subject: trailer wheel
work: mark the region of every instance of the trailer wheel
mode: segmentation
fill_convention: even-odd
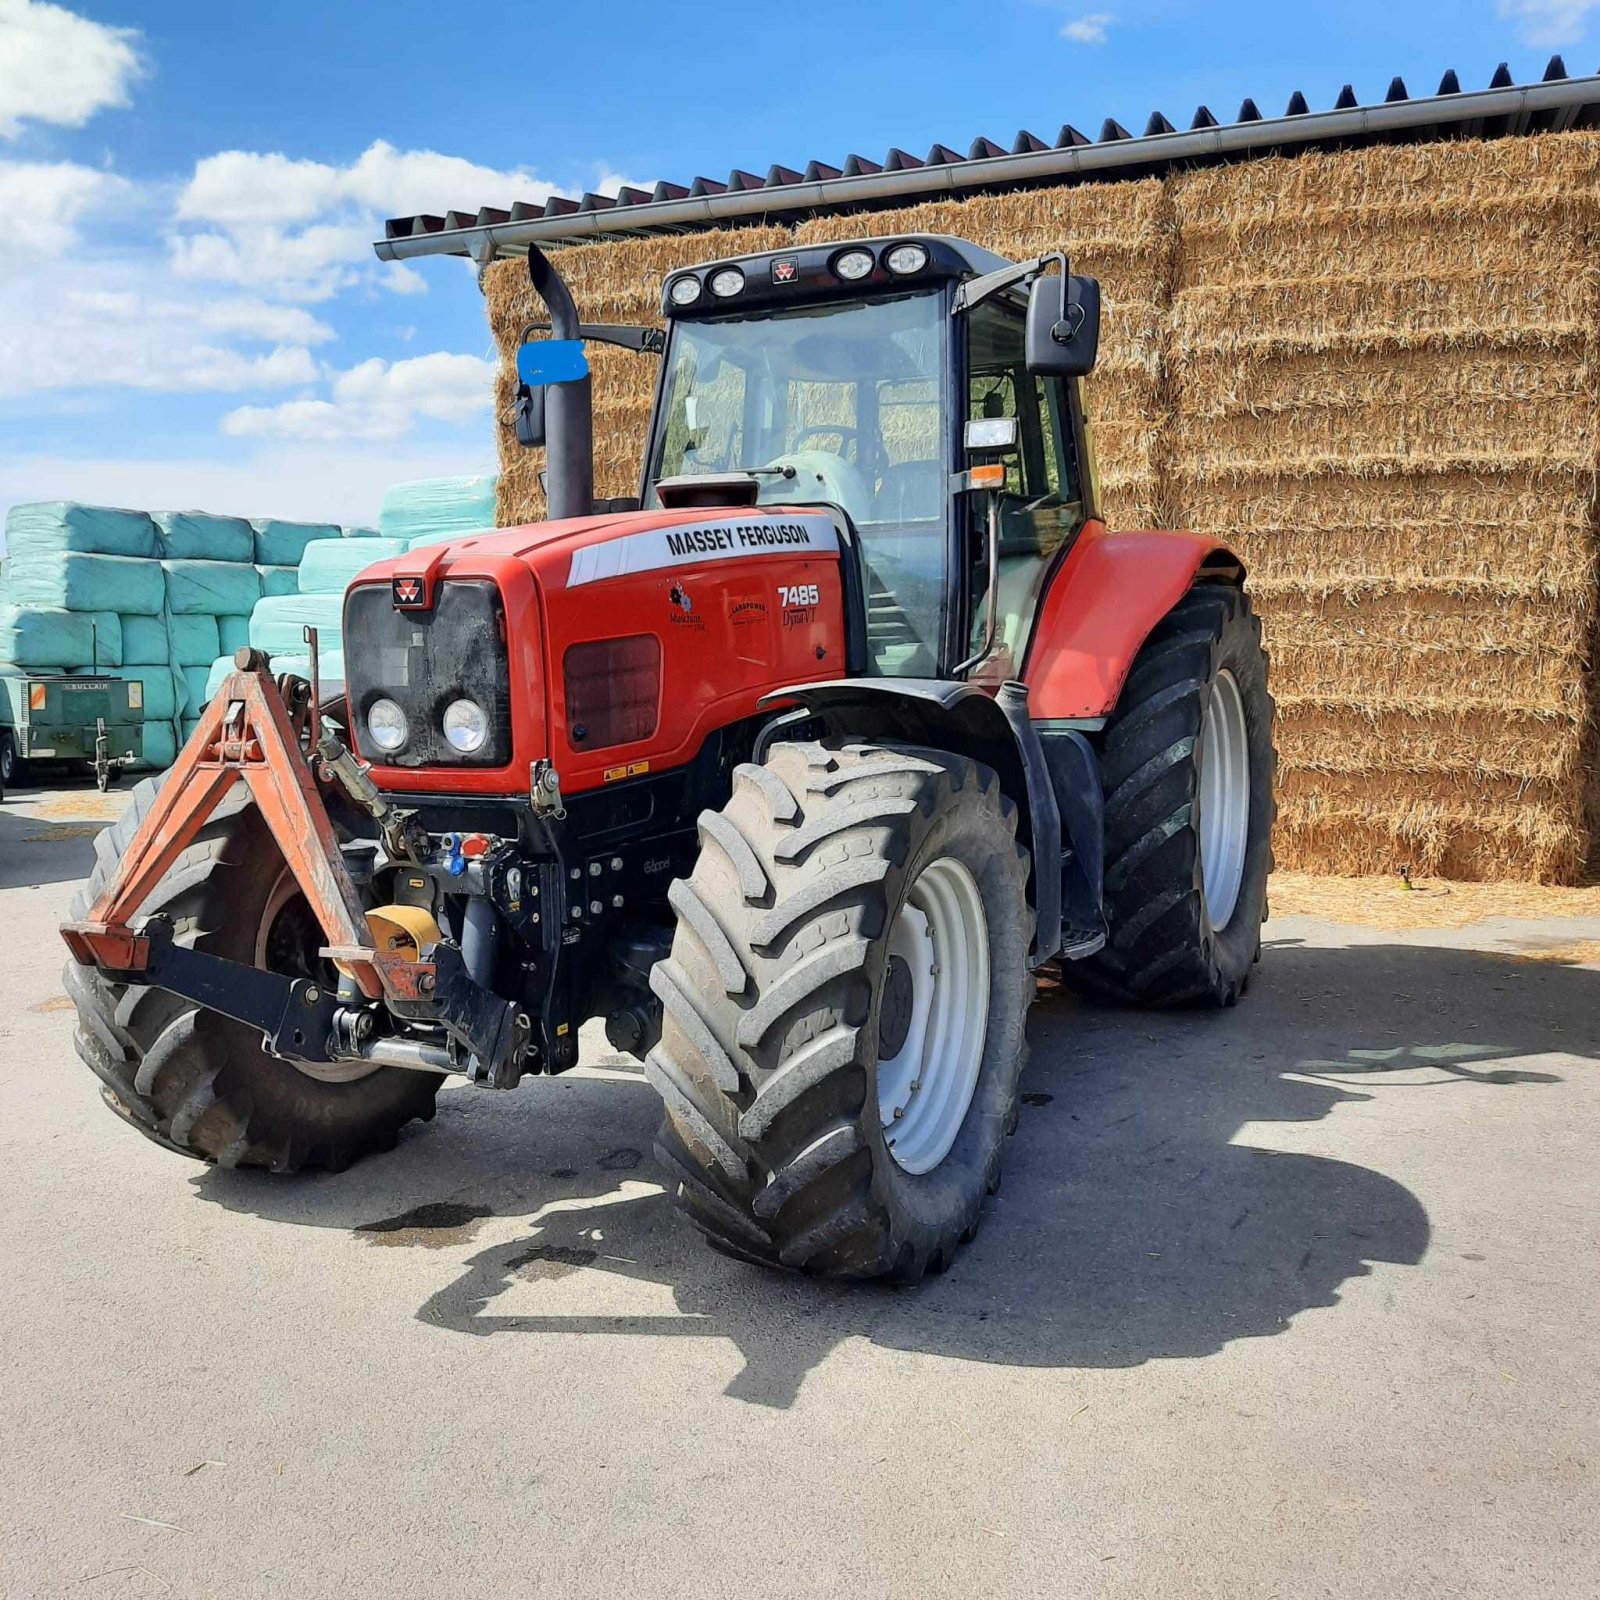
[[[826,1275],[914,1280],[941,1270],[976,1229],[984,1199],[998,1187],[1003,1137],[1014,1127],[1032,981],[1027,962],[1033,919],[1026,897],[1027,860],[1016,839],[1016,813],[990,769],[944,752],[908,746],[776,745],[764,765],[739,766],[728,806],[700,816],[701,853],[693,873],[670,891],[679,922],[670,958],[653,969],[652,986],[664,1005],[663,1036],[645,1066],[667,1109],[657,1151],[676,1185],[681,1209],[715,1246],[742,1258]]]
[[[19,763],[16,754],[14,735],[10,729],[0,729],[0,791],[13,786],[18,774]]]
[[[1105,906],[1110,938],[1098,956],[1061,966],[1068,982],[1116,1001],[1147,1006],[1232,1005],[1244,990],[1259,954],[1270,870],[1276,757],[1272,742],[1273,709],[1260,626],[1246,594],[1233,586],[1199,585],[1156,627],[1135,662],[1105,734],[1103,757],[1106,816]]]
[[[154,987],[116,985],[97,969],[68,961],[63,981],[78,1010],[75,1048],[101,1081],[108,1105],[157,1143],[201,1160],[287,1172],[305,1169],[341,1170],[365,1153],[392,1148],[400,1130],[414,1118],[431,1118],[440,1080],[430,1074],[387,1068],[301,1068],[266,1054],[255,1031]],[[283,859],[253,804],[238,791],[226,801],[147,899],[144,910],[173,918],[177,942],[220,956],[304,977],[320,972],[321,934],[302,895],[285,891]],[[104,887],[167,776],[140,781],[122,818],[96,838],[96,867],[73,899],[72,916],[81,919]]]

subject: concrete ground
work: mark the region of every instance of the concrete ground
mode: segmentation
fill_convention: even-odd
[[[914,1291],[832,1286],[768,1275],[712,1255],[674,1215],[649,1152],[657,1104],[639,1073],[591,1043],[580,1071],[507,1094],[447,1089],[436,1122],[343,1176],[287,1180],[196,1167],[152,1145],[107,1111],[72,1051],[55,926],[90,855],[95,795],[17,791],[0,808],[0,1247],[0,1595],[31,1596],[694,1596],[1229,1596],[1580,1596],[1600,1593],[1600,1397],[1594,1380],[1600,1295],[1600,968],[1569,963],[1600,921],[1417,935],[1275,919],[1259,980],[1237,1011],[1144,1017],[1046,997],[1034,1015],[1023,1119],[980,1237],[946,1276]]]

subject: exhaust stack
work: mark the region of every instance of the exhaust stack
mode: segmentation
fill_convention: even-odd
[[[591,378],[587,375],[576,381],[551,384],[544,394],[546,437],[546,495],[549,520],[592,515],[594,498]],[[571,296],[557,270],[535,243],[528,246],[528,268],[532,289],[549,311],[552,339],[577,341],[582,338],[577,310]]]

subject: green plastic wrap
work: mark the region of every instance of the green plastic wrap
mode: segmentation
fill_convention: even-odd
[[[156,525],[146,513],[61,502],[14,505],[6,517],[6,543],[9,557],[34,554],[54,557],[68,552],[150,558],[160,555]]]
[[[179,614],[168,618],[169,660],[174,667],[185,668],[208,666],[221,651],[218,622],[214,617],[207,615]]]
[[[56,553],[25,552],[8,558],[5,597],[11,604],[83,612],[113,611],[126,615],[160,616],[165,602],[165,588],[161,566],[153,560],[76,552]]]
[[[17,663],[29,670],[86,669],[97,663],[104,668],[122,664],[121,624],[115,613],[84,613],[0,603],[0,660]]]
[[[224,616],[217,619],[220,652],[225,656],[231,657],[234,652],[248,644],[250,618],[247,614],[241,616]]]
[[[161,553],[165,558],[252,563],[255,558],[255,536],[251,524],[243,518],[212,515],[203,511],[155,512],[154,519],[160,534]]]
[[[400,539],[375,538],[350,541],[317,541],[308,546],[299,567],[299,590],[302,595],[342,594],[359,572],[376,563],[403,554],[406,547]]]
[[[475,477],[457,477],[421,480],[393,485],[384,494],[380,514],[380,530],[385,536],[409,539],[420,534],[438,532],[467,532],[495,526],[497,476]]]
[[[247,615],[260,597],[260,579],[253,564],[192,560],[170,560],[160,563],[164,573],[167,610],[174,615]]]
[[[260,579],[262,597],[299,593],[297,565],[259,565],[256,569]]]
[[[178,746],[177,734],[174,722],[166,720],[156,721],[146,720],[143,733],[143,767],[152,770],[164,770],[172,765],[176,757]]]
[[[314,540],[337,538],[341,536],[340,527],[331,524],[292,522],[275,519],[256,519],[254,523],[254,562],[266,566],[298,566],[307,544]]]
[[[123,664],[128,666],[165,665],[171,660],[166,620],[162,617],[126,616],[121,618],[122,654]]]
[[[343,589],[336,593],[285,596],[263,599],[251,614],[249,636],[251,646],[274,657],[280,654],[301,655],[307,650],[302,629],[308,624],[319,629],[319,650],[339,648],[341,644]]]

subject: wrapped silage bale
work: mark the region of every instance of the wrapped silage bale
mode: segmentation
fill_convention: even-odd
[[[250,616],[247,614],[239,616],[224,616],[217,619],[219,647],[223,655],[231,658],[234,652],[248,644]]]
[[[150,559],[67,551],[58,553],[31,550],[8,558],[6,597],[14,605],[84,612],[114,612],[126,615],[160,616],[166,599],[161,565]]]
[[[221,651],[218,621],[214,616],[193,614],[172,614],[167,621],[171,664],[179,668],[208,666]]]
[[[121,625],[123,665],[130,666],[165,665],[171,660],[166,618],[159,616],[135,616],[122,616]]]
[[[291,522],[278,519],[258,519],[253,522],[254,538],[253,560],[259,566],[297,567],[307,544],[314,540],[341,537],[341,530],[337,525],[316,523]]]
[[[443,532],[468,532],[495,525],[497,479],[496,475],[419,480],[393,485],[384,494],[380,511],[380,532],[386,536],[408,539],[424,533]]]
[[[147,720],[143,732],[143,766],[153,770],[163,770],[171,766],[176,758],[178,747],[178,732],[176,722],[169,720],[153,721]]]
[[[121,659],[120,626],[113,637],[105,614],[86,614],[57,609],[0,603],[0,661],[17,664],[26,669],[77,669],[89,666],[97,653],[105,665],[117,665]],[[116,618],[111,613],[110,621],[114,626]]]
[[[369,566],[405,553],[405,542],[397,538],[375,538],[355,541],[318,541],[308,545],[299,567],[299,591],[306,595],[336,593],[341,595],[355,577]]]
[[[211,662],[201,665],[187,665],[178,670],[182,680],[184,694],[182,712],[185,721],[192,723],[207,703],[207,686]]]
[[[245,563],[174,559],[161,562],[161,569],[165,576],[165,595],[167,610],[174,615],[201,614],[211,616],[248,614],[260,596],[260,579],[253,565]]]
[[[382,529],[368,526],[347,526],[335,530],[336,534],[346,539],[368,539],[382,537]]]
[[[318,629],[319,647],[338,648],[341,636],[344,593],[342,586],[337,592],[271,597],[260,601],[251,614],[248,641],[252,647],[274,657],[283,654],[302,654],[307,650],[303,629],[308,625]]]
[[[8,561],[23,556],[57,556],[68,553],[153,558],[160,554],[156,525],[146,513],[59,501],[12,506],[6,518],[6,541]]]
[[[261,583],[262,597],[298,593],[298,565],[291,565],[258,565],[256,569]]]
[[[253,527],[245,519],[192,511],[154,513],[154,520],[159,531],[162,556],[171,559],[253,563],[255,539]]]

